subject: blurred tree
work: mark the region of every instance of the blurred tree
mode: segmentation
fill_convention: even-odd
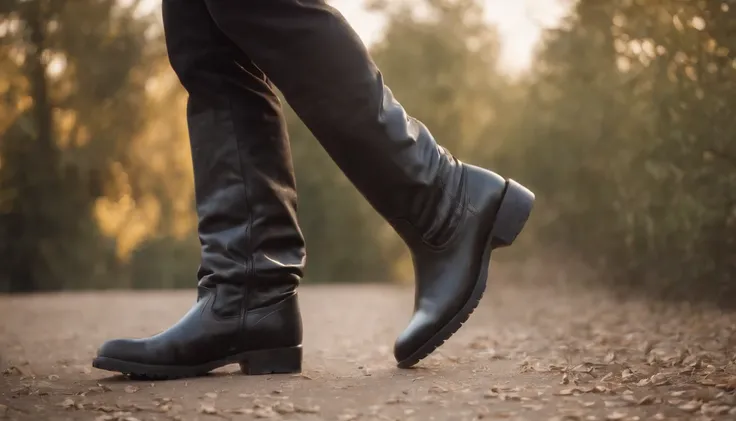
[[[723,1],[670,1],[648,2],[636,0],[581,0],[562,27],[548,32],[529,82],[529,94],[512,141],[505,145],[503,155],[506,166],[519,170],[540,195],[534,225],[544,247],[557,246],[578,254],[605,273],[603,280],[668,297],[705,297],[733,304],[727,297],[736,292],[736,248],[734,244],[734,195],[736,191],[733,132],[734,71],[734,40],[728,36],[736,27],[733,10]]]
[[[121,280],[105,279],[121,268],[119,257],[128,253],[131,246],[160,225],[162,212],[189,212],[189,203],[181,206],[175,192],[155,180],[156,171],[182,156],[171,152],[171,141],[182,134],[172,130],[160,137],[169,147],[165,155],[151,150],[153,135],[146,130],[157,115],[150,95],[161,91],[164,49],[152,15],[141,13],[137,3],[109,0],[68,2],[61,0],[5,0],[0,5],[0,94],[2,98],[0,161],[0,254],[0,289],[13,291],[113,285]],[[176,164],[166,168],[166,174],[178,176]]]

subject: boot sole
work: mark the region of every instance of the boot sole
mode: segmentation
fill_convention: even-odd
[[[490,262],[490,256],[493,249],[510,246],[523,229],[530,215],[535,198],[534,193],[515,181],[508,180],[507,185],[486,244],[483,255],[483,261],[477,281],[471,296],[458,313],[429,340],[410,356],[398,363],[398,368],[410,368],[432,353],[460,329],[480,303],[486,288]]]
[[[121,373],[137,379],[161,380],[203,376],[215,369],[231,364],[239,364],[242,373],[248,375],[282,374],[297,373],[301,372],[302,362],[302,346],[249,351],[241,353],[222,359],[195,366],[173,366],[144,364],[105,357],[98,357],[93,360],[93,367],[104,370]]]

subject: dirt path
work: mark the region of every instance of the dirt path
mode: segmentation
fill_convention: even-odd
[[[370,286],[305,286],[301,291],[305,328],[305,369],[302,375],[248,377],[239,375],[234,365],[205,378],[159,382],[138,382],[92,369],[89,363],[101,341],[117,336],[140,336],[154,333],[177,320],[192,303],[194,292],[125,292],[41,295],[0,298],[0,419],[37,420],[203,420],[281,419],[286,420],[453,420],[498,419],[523,420],[643,420],[647,419],[736,420],[736,316],[698,308],[657,306],[642,302],[617,303],[604,294],[501,286],[492,287],[477,312],[463,329],[416,370],[397,370],[390,347],[410,314],[412,291],[406,287]]]

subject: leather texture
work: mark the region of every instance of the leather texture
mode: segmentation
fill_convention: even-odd
[[[302,328],[297,297],[295,292],[283,300],[268,306],[254,309],[234,317],[220,318],[213,309],[218,297],[218,288],[199,287],[199,298],[196,304],[174,325],[160,334],[144,339],[118,339],[106,342],[98,351],[98,356],[135,363],[162,366],[195,366],[219,360],[248,351],[262,349],[271,349],[301,345],[302,337]]]
[[[177,324],[157,335],[143,339],[120,339],[107,342],[100,349],[97,356],[138,363],[167,366],[191,366],[218,360],[248,350],[296,346],[302,343],[302,326],[295,290],[303,274],[305,259],[304,239],[297,223],[297,201],[295,180],[282,108],[270,82],[259,68],[216,27],[202,1],[165,0],[163,4],[163,14],[169,58],[174,70],[189,94],[187,113],[193,163],[199,239],[201,244],[201,264],[198,271],[198,301]]]
[[[423,124],[410,116],[395,98],[359,38],[339,12],[320,0],[164,0],[164,19],[171,63],[190,95],[188,111],[202,254],[199,285],[205,292],[191,313],[169,331],[153,338],[104,346],[100,352],[124,352],[129,359],[155,361],[159,364],[190,364],[202,351],[209,359],[257,344],[264,348],[288,342],[282,335],[302,338],[298,312],[284,307],[282,315],[252,325],[247,315],[241,325],[237,316],[288,302],[302,274],[304,263],[304,242],[296,221],[296,194],[284,124],[278,101],[271,88],[271,80],[342,171],[372,205],[393,226],[411,250],[416,274],[415,314],[395,345],[397,360],[417,350],[455,314],[477,282],[484,249],[506,181],[496,174],[462,163],[439,145]]]
[[[406,242],[410,250],[414,265],[416,285],[414,305],[414,313],[408,325],[396,340],[394,347],[394,354],[397,361],[404,361],[425,344],[460,311],[468,301],[481,275],[481,267],[483,260],[488,258],[486,251],[494,221],[507,181],[496,174],[478,167],[463,164],[465,174],[461,202],[459,222],[451,237],[441,244],[428,243],[410,226],[401,222],[394,226]]]
[[[487,240],[506,181],[492,172],[463,164],[437,143],[425,125],[410,116],[395,98],[361,41],[340,13],[320,0],[254,0],[247,2],[236,0],[204,0],[217,26],[262,69],[283,93],[286,99],[339,167],[379,213],[391,223],[410,248],[416,273],[415,314],[395,344],[395,357],[400,360],[420,347],[459,311],[477,282]]]

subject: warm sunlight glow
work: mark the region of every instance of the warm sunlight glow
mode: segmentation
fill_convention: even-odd
[[[485,0],[486,16],[489,22],[497,25],[502,38],[501,64],[508,72],[515,73],[527,69],[531,63],[536,45],[544,28],[556,25],[574,3],[574,0]],[[340,10],[366,44],[370,44],[379,38],[384,22],[380,14],[365,12],[362,0],[328,0],[329,3]],[[145,0],[141,2],[141,10],[149,10],[158,6],[159,0]],[[130,4],[132,0],[120,0],[125,4]]]
[[[489,22],[497,26],[502,38],[501,64],[507,71],[514,73],[527,69],[533,57],[535,47],[544,28],[557,24],[567,11],[573,1],[569,0],[486,0],[486,17]],[[380,15],[366,12],[360,1],[352,0],[332,0],[332,4],[341,11],[359,34],[366,44],[370,44],[380,36],[383,24],[383,20]]]

